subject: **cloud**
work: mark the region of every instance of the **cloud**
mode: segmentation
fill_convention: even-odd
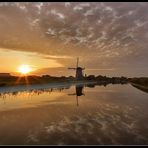
[[[89,65],[88,57],[94,57],[91,63],[96,64],[96,69],[98,65],[102,67],[104,64],[102,63],[108,63],[108,68],[113,65],[113,62],[116,61],[115,65],[118,67],[127,66],[125,61],[133,61],[128,63],[130,68],[131,63],[137,63],[136,59],[138,54],[139,62],[143,61],[143,65],[146,65],[145,61],[146,61],[148,53],[146,48],[148,45],[147,39],[147,35],[148,27],[147,28],[148,19],[147,12],[148,14],[147,3],[128,3],[130,2],[122,3],[104,3],[100,2],[86,3],[80,2],[72,3],[41,3],[37,2],[33,3],[4,3],[0,2],[0,18],[1,22],[0,27],[0,48],[8,48],[14,50],[19,50],[31,52],[35,52],[57,56],[71,56],[75,57],[80,56],[83,61],[87,61],[85,65]]]

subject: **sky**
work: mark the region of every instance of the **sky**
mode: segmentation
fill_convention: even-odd
[[[75,75],[75,71],[66,69],[69,67],[76,67],[76,57],[80,58],[79,66],[86,67],[84,72],[88,75],[92,74],[96,75],[138,77],[148,75],[148,18],[148,3],[142,2],[89,2],[32,2],[0,2],[0,72],[9,72],[13,74],[17,73],[17,68],[22,64],[27,64],[31,66],[34,71],[31,73],[39,75],[46,74],[58,76],[64,76]]]

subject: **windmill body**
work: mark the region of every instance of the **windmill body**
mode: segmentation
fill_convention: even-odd
[[[77,67],[76,70],[76,79],[79,80],[83,80],[84,77],[83,72],[84,69],[80,67]]]
[[[76,76],[75,74],[76,80],[83,80],[84,79],[83,70],[86,69],[78,66],[79,60],[79,58],[77,58],[77,61],[76,68],[67,68],[70,69],[76,70]]]

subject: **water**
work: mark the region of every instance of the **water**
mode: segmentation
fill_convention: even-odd
[[[144,145],[148,143],[148,94],[134,87],[129,84],[123,85],[118,84],[114,85],[111,84],[106,86],[88,86],[80,85],[76,87],[75,85],[64,84],[62,85],[57,85],[51,88],[51,85],[42,86],[31,86],[26,88],[23,86],[16,88],[12,87],[6,88],[0,88],[0,145],[49,145],[88,145],[96,145],[125,144],[140,144]]]

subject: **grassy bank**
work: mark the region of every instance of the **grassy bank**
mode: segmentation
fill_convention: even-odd
[[[139,78],[132,78],[130,79],[130,83],[139,85],[140,86],[148,87],[148,78],[146,77],[141,77]]]
[[[148,78],[146,77],[143,77],[139,78],[131,78],[130,81],[131,85],[145,92],[148,92]]]
[[[148,93],[148,86],[138,85],[140,84],[131,83],[132,86],[138,89]]]

